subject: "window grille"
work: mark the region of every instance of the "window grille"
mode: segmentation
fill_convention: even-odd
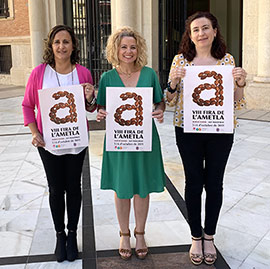
[[[0,18],[2,17],[6,18],[9,17],[9,13],[8,0],[0,0]]]
[[[167,87],[167,82],[170,69],[173,58],[178,52],[179,45],[184,29],[184,25],[186,17],[186,12],[187,0],[173,0],[169,1],[165,0],[159,0],[159,73],[160,83],[163,89]]]
[[[10,70],[12,66],[11,48],[11,46],[10,45],[6,45],[4,46],[0,46],[0,74],[10,74]]]
[[[111,65],[107,63],[105,52],[108,37],[111,33],[111,19],[110,0],[103,1],[99,0],[63,0],[64,12],[64,23],[72,27],[79,41],[80,47],[80,56],[81,62],[79,63],[90,69],[95,84],[98,85],[99,80],[102,73],[112,68]]]

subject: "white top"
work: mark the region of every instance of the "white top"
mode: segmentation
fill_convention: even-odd
[[[77,69],[75,68],[74,67],[73,71],[67,74],[61,74],[55,71],[49,64],[47,64],[44,75],[42,89],[50,88],[54,88],[59,86],[77,85],[79,85],[80,84],[78,76]],[[57,76],[58,76],[60,84],[60,85],[58,83]],[[72,80],[72,73],[73,75],[73,83]]]
[[[42,89],[50,88],[54,88],[59,86],[78,85],[80,84],[77,71],[76,67],[75,69],[71,72],[67,74],[61,74],[57,72],[49,65],[47,65],[44,73]],[[44,149],[55,155],[59,155],[58,156],[66,154],[77,154],[84,150],[87,147],[81,147],[65,149],[50,150],[46,148],[46,146],[45,145]],[[57,75],[59,80],[60,85],[58,84]]]

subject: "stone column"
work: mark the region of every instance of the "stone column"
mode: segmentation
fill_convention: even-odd
[[[29,0],[29,14],[30,32],[31,40],[32,58],[32,62],[33,68],[39,64],[43,61],[43,56],[44,40],[47,36],[48,33],[51,28],[58,24],[63,24],[63,8],[61,3],[57,0],[44,1],[42,0]]]
[[[118,28],[122,26],[130,26],[142,34],[146,41],[148,52],[148,66],[153,67],[157,72],[158,68],[158,10],[158,2],[155,0],[111,0],[111,14],[112,28],[112,32]]]
[[[248,82],[245,88],[245,95],[248,109],[269,110],[270,106],[270,38],[269,34],[270,26],[270,0],[262,0],[258,1],[248,0],[243,0],[243,66],[248,74]]]
[[[111,0],[111,12],[112,28],[112,32],[119,28],[123,26],[128,26],[132,27],[138,31],[141,30],[137,28],[137,15],[138,11],[139,11],[137,7],[140,0],[139,1],[129,0]]]
[[[254,81],[261,82],[266,82],[270,83],[270,28],[270,0],[262,0],[258,1],[258,35],[258,62],[257,75],[254,79]]]
[[[34,67],[38,65],[42,62],[43,51],[44,37],[45,39],[47,33],[46,24],[46,10],[44,4],[42,0],[29,0],[29,18],[30,28],[31,44],[32,62],[32,66]]]

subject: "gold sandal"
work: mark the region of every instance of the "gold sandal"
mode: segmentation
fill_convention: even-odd
[[[189,256],[191,261],[194,265],[198,265],[202,264],[203,260],[204,260],[204,256],[200,254],[196,254],[192,253],[189,251]],[[198,238],[196,238],[192,237],[192,240],[197,241],[202,241],[202,237]]]
[[[137,258],[141,260],[145,259],[148,254],[149,251],[148,248],[143,248],[145,249],[138,249],[136,250],[135,248],[135,254]],[[134,236],[136,239],[136,235],[143,235],[145,234],[145,230],[144,232],[137,232],[135,227],[134,232]]]
[[[204,252],[204,262],[208,265],[210,265],[214,264],[217,258],[217,254],[207,253]],[[214,246],[214,238],[208,239],[204,238],[205,241],[212,241],[213,243]]]
[[[127,260],[131,258],[132,254],[132,253],[131,249],[125,249],[121,248],[119,249],[119,253],[120,257],[124,260]],[[120,231],[119,233],[121,238],[123,236],[127,236],[131,237],[130,233],[130,229],[128,233],[123,233]],[[127,255],[124,254],[129,254]]]

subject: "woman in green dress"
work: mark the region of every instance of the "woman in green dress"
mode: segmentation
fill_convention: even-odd
[[[133,198],[135,221],[136,227],[134,231],[134,235],[136,239],[135,253],[137,258],[144,259],[148,252],[144,237],[144,233],[149,206],[149,193],[154,192],[163,192],[165,184],[165,177],[160,145],[159,136],[153,119],[152,130],[152,151],[148,152],[124,152],[106,151],[106,145],[104,144],[101,183],[101,189],[110,189],[115,191],[115,203],[120,230],[120,244],[119,253],[121,258],[127,260],[132,256],[130,242],[129,217],[130,216],[131,198]],[[161,89],[156,73],[153,69],[145,66],[147,64],[146,45],[144,38],[130,27],[123,27],[109,36],[106,52],[108,62],[113,65],[113,69],[103,74],[100,81],[97,102],[99,106],[97,117],[97,121],[105,119],[107,114],[105,106],[106,104],[106,87],[153,87],[153,101],[155,108],[152,114],[152,118],[156,118],[158,122],[162,123],[165,106]]]

